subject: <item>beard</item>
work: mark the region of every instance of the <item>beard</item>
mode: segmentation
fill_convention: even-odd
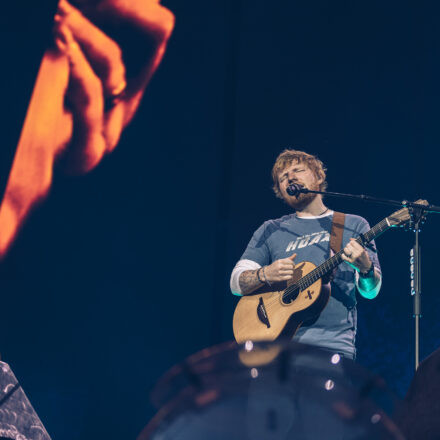
[[[296,211],[301,211],[311,203],[318,195],[313,193],[302,193],[297,196],[284,196],[283,198],[286,203]],[[318,183],[313,185],[307,189],[314,190],[320,190]]]

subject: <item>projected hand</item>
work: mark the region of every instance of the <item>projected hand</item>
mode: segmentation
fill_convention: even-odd
[[[4,256],[18,229],[33,206],[46,195],[51,185],[55,159],[60,158],[63,166],[70,172],[78,173],[87,172],[98,164],[104,155],[114,149],[124,128],[132,118],[139,104],[145,88],[161,60],[174,24],[174,16],[156,0],[89,0],[78,2],[77,9],[65,0],[60,0],[55,22],[55,45],[44,54],[15,156],[4,199],[0,208],[0,256]]]
[[[60,0],[56,23],[55,35],[58,48],[68,57],[70,68],[69,85],[67,91],[67,100],[73,119],[73,135],[67,152],[66,163],[70,170],[76,172],[84,172],[94,167],[106,153],[112,151],[118,142],[122,130],[130,120],[138,106],[146,85],[159,64],[164,52],[166,43],[171,33],[174,21],[172,14],[156,1],[134,0],[108,0],[97,2],[85,1],[81,2],[82,13],[65,0]],[[122,41],[118,43],[91,21],[93,19]],[[121,28],[121,17],[123,17],[123,25],[130,29]],[[133,52],[135,46],[135,57]]]

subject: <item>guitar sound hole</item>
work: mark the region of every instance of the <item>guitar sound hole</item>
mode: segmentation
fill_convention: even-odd
[[[282,298],[282,302],[287,305],[289,304],[297,298],[300,292],[299,286],[293,285],[288,288],[285,291]]]

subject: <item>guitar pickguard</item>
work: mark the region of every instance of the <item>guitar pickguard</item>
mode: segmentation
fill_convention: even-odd
[[[257,309],[257,315],[261,322],[267,326],[267,328],[270,328],[270,323],[268,318],[263,300],[262,296],[261,298],[260,296],[259,303]]]

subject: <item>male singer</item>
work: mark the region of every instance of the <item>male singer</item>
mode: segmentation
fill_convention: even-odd
[[[237,295],[248,295],[263,285],[291,279],[293,275],[295,264],[307,260],[318,266],[330,257],[330,236],[334,212],[323,203],[322,195],[310,193],[292,196],[287,193],[288,185],[297,184],[309,189],[323,191],[327,187],[325,166],[317,157],[301,151],[286,149],[278,156],[272,169],[273,189],[277,197],[282,198],[295,212],[276,219],[267,221],[257,229],[242,256],[233,270],[231,277],[231,291]],[[359,235],[369,230],[368,222],[363,218],[355,215],[345,214],[342,242],[344,264],[339,265],[331,277],[331,295],[328,303],[317,319],[303,323],[294,336],[295,341],[320,346],[339,353],[354,360],[356,354],[355,341],[357,316],[356,311],[356,289],[365,298],[372,299],[376,297],[381,287],[381,271],[374,243],[367,249],[355,241]]]

